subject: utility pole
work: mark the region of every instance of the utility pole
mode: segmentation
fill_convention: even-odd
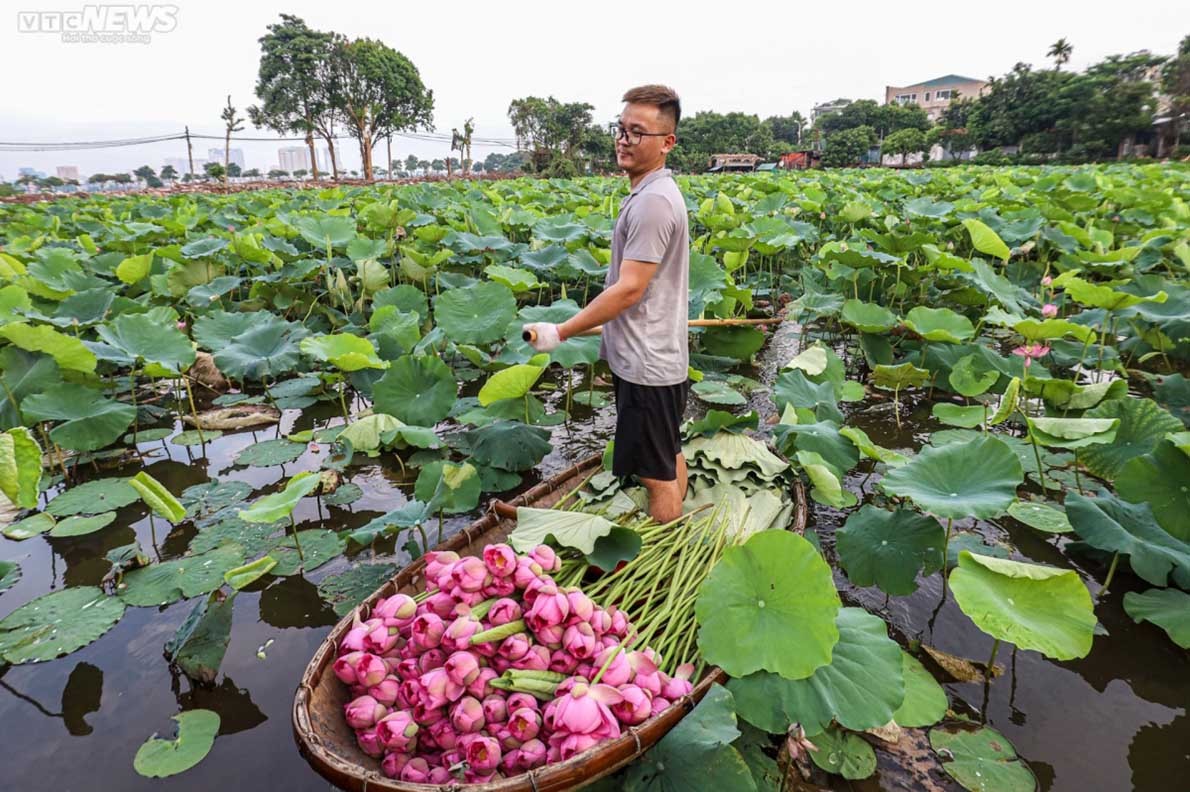
[[[189,174],[193,180],[194,177],[193,158],[191,140],[188,125],[185,128],[185,136],[187,144],[189,167]]]
[[[389,180],[393,181],[392,169],[393,171],[393,164],[391,148],[391,134],[386,137],[387,145],[387,161],[385,170]]]

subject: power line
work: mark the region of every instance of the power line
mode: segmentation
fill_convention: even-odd
[[[126,138],[107,140],[69,141],[56,142],[52,141],[0,141],[0,152],[70,151],[128,147],[187,139],[187,135],[183,132],[135,138]],[[442,133],[394,132],[391,137],[437,143],[451,143],[455,138]],[[234,136],[230,139],[235,142],[291,142],[306,143],[305,137],[256,137]],[[472,138],[472,144],[482,147],[516,147],[516,140],[505,138]],[[189,139],[226,141],[226,136],[195,133],[189,133]],[[333,140],[348,140],[355,139],[347,135],[332,135]],[[324,139],[319,135],[318,140]]]

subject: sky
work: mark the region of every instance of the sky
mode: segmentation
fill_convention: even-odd
[[[173,0],[152,10],[158,26],[146,41],[88,42],[37,29],[52,24],[38,12],[84,11],[86,4],[72,0],[18,0],[0,19],[0,48],[6,63],[0,94],[0,142],[102,140],[174,133],[189,125],[192,132],[222,134],[219,113],[229,95],[240,112],[257,101],[253,93],[260,53],[258,39],[282,12],[298,16],[313,28],[378,39],[408,56],[434,93],[436,130],[446,133],[474,116],[477,137],[512,138],[506,111],[511,100],[531,95],[592,103],[596,122],[615,119],[623,91],[637,84],[659,82],[676,88],[687,116],[704,109],[782,116],[837,97],[883,99],[885,85],[905,85],[952,73],[984,79],[1007,72],[1018,60],[1047,68],[1046,50],[1061,36],[1075,46],[1069,68],[1081,69],[1107,55],[1145,49],[1168,55],[1190,30],[1190,3],[1156,0],[1134,7],[1098,0],[1047,2],[1008,0],[987,4],[903,0],[899,3],[696,2],[575,3],[523,0],[516,2],[393,3],[311,0]],[[68,152],[0,152],[0,176],[12,180],[23,165],[52,173],[57,165],[76,165],[82,173],[126,171],[146,163],[158,169],[166,157],[185,157],[184,141],[125,148]],[[446,158],[450,145],[394,138],[393,157]],[[278,148],[292,143],[234,143],[245,151],[247,168],[276,168]],[[348,169],[360,167],[354,141],[342,141]],[[194,148],[198,160],[219,142],[202,140]],[[472,147],[476,159],[509,147]],[[118,6],[101,4],[90,13],[118,14]]]

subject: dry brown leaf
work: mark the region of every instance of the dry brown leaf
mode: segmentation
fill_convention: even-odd
[[[986,679],[984,665],[943,651],[922,643],[921,647],[934,661],[956,681],[983,683]],[[1004,673],[1004,667],[999,664],[995,664],[990,675],[994,678]]]
[[[280,411],[268,405],[235,405],[235,406],[213,409],[198,414],[197,419],[191,415],[182,415],[183,420],[187,423],[203,429],[211,429],[226,430],[278,423],[281,416]]]

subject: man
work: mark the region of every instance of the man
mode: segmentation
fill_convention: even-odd
[[[689,392],[687,316],[688,310],[689,233],[686,204],[665,162],[676,141],[676,130],[680,117],[680,100],[672,88],[650,84],[629,90],[621,99],[626,103],[614,132],[617,163],[630,178],[631,193],[623,199],[613,233],[611,261],[602,293],[573,317],[562,324],[536,323],[524,326],[535,335],[534,349],[548,353],[565,340],[602,325],[601,356],[612,370],[617,412],[613,471],[619,478],[635,474],[648,491],[650,516],[663,523],[680,517],[687,486],[686,464],[681,451],[680,424]]]

